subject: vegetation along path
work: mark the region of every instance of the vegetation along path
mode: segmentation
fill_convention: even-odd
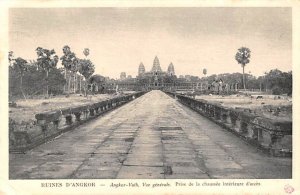
[[[35,148],[25,154],[10,154],[10,179],[65,178],[155,178],[162,179],[181,178],[185,179],[190,178],[206,179],[211,178],[245,178],[249,179],[258,178],[291,178],[292,160],[288,158],[282,158],[270,157],[260,152],[237,137],[224,129],[196,113],[160,91],[151,91],[143,96],[99,118],[62,135],[51,141]]]

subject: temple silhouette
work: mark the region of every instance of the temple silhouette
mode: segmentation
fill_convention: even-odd
[[[159,88],[164,86],[168,83],[169,85],[173,79],[176,78],[174,66],[172,62],[169,65],[166,71],[163,71],[160,65],[159,59],[156,55],[153,62],[153,65],[150,71],[146,71],[146,69],[143,63],[141,62],[138,68],[138,73],[137,77],[136,77],[139,82],[151,88]]]

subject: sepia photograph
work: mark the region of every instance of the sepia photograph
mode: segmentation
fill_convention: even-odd
[[[292,177],[292,39],[291,8],[128,8],[10,8],[9,14],[9,179],[234,179],[286,179]]]
[[[279,194],[294,194],[299,190],[294,183],[296,168],[297,120],[296,81],[293,75],[298,62],[295,56],[299,51],[300,39],[295,35],[300,25],[296,25],[295,17],[300,14],[298,7],[286,6],[189,6],[166,4],[159,6],[148,4],[119,6],[109,3],[102,6],[92,6],[80,4],[73,6],[58,4],[54,6],[11,6],[7,8],[7,48],[1,51],[1,75],[7,75],[0,86],[2,106],[6,104],[7,110],[3,109],[1,117],[7,124],[7,131],[3,131],[1,145],[6,147],[0,152],[7,164],[7,181],[4,185],[17,191],[27,184],[45,190],[42,194],[52,194],[56,190],[68,188],[79,194],[76,189],[108,190],[116,193],[126,189],[151,190],[179,193],[202,188],[223,191],[222,187],[239,190],[244,193],[260,193],[259,188],[275,186]],[[217,191],[204,191],[208,194]]]

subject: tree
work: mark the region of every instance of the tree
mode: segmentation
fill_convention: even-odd
[[[62,65],[64,66],[65,72],[65,79],[67,79],[67,71],[68,71],[74,75],[78,70],[78,59],[77,59],[75,54],[73,53],[68,45],[66,45],[63,47],[63,51],[64,55],[60,58],[62,61]],[[68,93],[70,92],[71,76],[69,76],[68,87]],[[74,79],[74,88],[75,86],[75,77]],[[65,90],[66,92],[66,89]]]
[[[12,64],[14,60],[14,56],[13,51],[9,51],[8,56],[9,65],[12,66]]]
[[[89,54],[90,53],[89,48],[85,48],[83,51],[84,56],[85,54],[85,59],[87,59],[87,57]],[[82,81],[81,77],[79,81],[80,89],[80,94],[81,92],[81,79]]]
[[[268,88],[271,89],[273,94],[276,95],[285,94],[292,95],[292,72],[283,72],[277,69],[273,69],[268,73],[266,74],[265,78],[268,82]]]
[[[90,83],[97,83],[100,84],[98,83],[103,84],[101,83],[105,82],[105,77],[101,75],[97,74],[94,74],[96,75],[91,76],[89,80]]]
[[[103,92],[105,87],[104,86],[106,85],[106,81],[105,77],[98,74],[96,74],[92,76],[89,79],[89,83],[93,85],[93,86],[97,86],[98,92],[102,93]]]
[[[203,73],[205,77],[207,73],[207,69],[205,68],[204,67],[203,72]]]
[[[45,80],[45,74],[44,70],[40,69],[37,69],[37,65],[34,63],[30,62],[26,64],[26,71],[24,71],[23,78],[23,83],[22,88],[25,93],[26,97],[26,98],[31,97],[36,95],[45,94],[45,89],[47,85],[48,82],[49,84],[49,95],[50,93],[54,95],[62,94],[64,85],[66,81],[65,80],[61,70],[56,68],[51,69],[49,73],[48,81]],[[14,100],[19,98],[21,94],[23,98],[20,88],[19,74],[12,66],[10,67],[9,68],[9,96],[10,100]]]
[[[239,48],[235,56],[236,61],[237,59],[238,64],[241,64],[243,71],[243,86],[244,90],[246,89],[245,80],[245,76],[244,71],[246,64],[248,64],[250,61],[251,53],[250,49],[245,47],[240,47],[242,48]]]
[[[20,77],[20,90],[25,100],[26,98],[26,97],[23,90],[23,80],[24,72],[27,71],[27,61],[20,57],[18,57],[18,58],[14,60],[13,67],[13,68],[17,73],[18,71],[18,73]]]
[[[59,59],[57,55],[55,55],[55,53],[54,49],[50,50],[41,48],[42,47],[38,47],[36,50],[37,56],[38,56],[37,60],[37,64],[39,68],[43,69],[46,73],[46,79],[47,83],[46,88],[46,97],[49,97],[49,86],[48,82],[49,72],[51,69],[56,68],[57,64]]]
[[[86,82],[85,87],[85,96],[87,96],[87,82],[88,80],[95,71],[95,67],[93,63],[88,59],[79,59],[78,62],[78,69],[80,74],[84,77]]]
[[[77,81],[76,81],[77,79],[76,74],[77,76],[78,68],[78,59],[76,58],[73,63],[71,67],[71,72],[74,78],[73,83],[73,85],[74,89],[73,87],[73,92],[76,93],[77,87]]]
[[[89,54],[89,48],[85,48],[83,52],[83,54],[85,55],[86,59]]]

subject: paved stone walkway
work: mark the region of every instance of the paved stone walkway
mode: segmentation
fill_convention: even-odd
[[[10,154],[10,179],[25,179],[78,178],[82,179],[87,178],[121,178],[134,179],[138,178],[149,179],[177,179],[240,178],[291,178],[292,163],[290,158],[279,158],[269,157],[224,129],[196,113],[160,91],[151,91],[143,96],[101,117],[64,134],[49,142],[38,147],[24,154]]]

